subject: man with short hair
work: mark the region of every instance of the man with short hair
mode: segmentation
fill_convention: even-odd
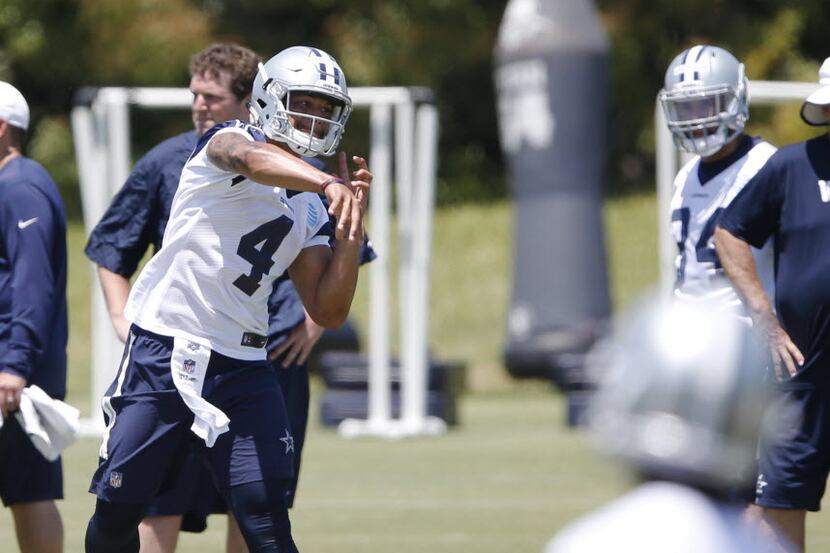
[[[784,147],[773,155],[750,183],[723,213],[715,233],[716,247],[726,273],[743,298],[756,324],[768,339],[775,374],[776,404],[787,404],[801,415],[797,425],[774,425],[777,435],[772,443],[762,439],[755,501],[762,509],[762,524],[781,550],[788,551],[789,543],[804,551],[806,512],[819,510],[829,471],[830,407],[826,395],[830,388],[830,199],[830,134],[826,133],[811,139]],[[801,118],[811,126],[830,125],[830,61],[828,57],[819,70],[820,88],[807,97],[801,108]],[[764,294],[749,247],[763,243],[774,237],[776,267],[775,300]]]
[[[9,83],[0,81],[0,412],[3,422],[0,432],[0,498],[12,511],[19,547],[23,553],[60,553],[63,549],[63,526],[54,500],[63,498],[62,466],[60,458],[50,462],[36,449],[13,413],[18,410],[24,386],[36,385],[53,398],[62,400],[66,392],[67,305],[66,300],[67,261],[66,242],[66,219],[63,204],[56,185],[43,167],[23,154],[23,139],[29,125],[29,107],[21,93]]]
[[[87,553],[139,551],[137,524],[164,480],[180,469],[180,454],[193,443],[234,514],[250,550],[295,552],[285,498],[293,475],[294,442],[279,388],[266,355],[268,319],[267,304],[273,281],[287,269],[309,315],[321,326],[339,326],[346,318],[355,289],[363,236],[362,220],[372,176],[363,157],[352,158],[358,169],[350,173],[344,153],[340,157],[341,178],[332,177],[301,160],[300,155],[333,155],[352,109],[344,75],[334,58],[317,48],[295,47],[282,51],[260,67],[253,84],[251,105],[252,125],[236,120],[217,125],[201,137],[182,172],[161,249],[143,269],[130,293],[125,315],[132,323],[121,369],[103,401],[108,424],[101,450],[101,461],[90,490],[99,497],[87,530]],[[324,192],[336,221],[333,230],[317,192]],[[328,246],[331,233],[336,239],[335,248]]]
[[[122,342],[126,340],[130,323],[124,317],[123,311],[130,289],[129,279],[135,272],[142,257],[151,244],[156,252],[161,246],[172,202],[183,166],[201,136],[216,124],[233,119],[247,120],[251,84],[256,73],[259,57],[249,49],[232,43],[216,43],[193,55],[190,65],[190,89],[193,94],[191,111],[194,130],[183,133],[161,142],[139,160],[124,185],[92,232],[85,250],[88,257],[98,265],[98,272],[105,298],[117,335]]]

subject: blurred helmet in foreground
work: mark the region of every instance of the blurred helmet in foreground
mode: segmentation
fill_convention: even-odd
[[[716,46],[696,45],[682,52],[671,62],[665,74],[664,85],[658,96],[676,146],[688,152],[706,157],[715,153],[741,133],[749,116],[748,109],[748,84],[743,65],[729,52]]]
[[[748,471],[754,460],[766,395],[764,376],[768,355],[747,325],[715,306],[707,303],[667,301],[646,301],[618,322],[611,339],[597,346],[588,359],[588,368],[597,375],[599,386],[588,412],[589,427],[601,448],[627,461],[648,476],[718,490],[735,489],[755,477]]]

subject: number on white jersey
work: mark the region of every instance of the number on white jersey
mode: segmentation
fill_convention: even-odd
[[[717,208],[701,229],[699,237],[695,245],[695,258],[698,263],[713,263],[713,269],[720,269],[721,265],[711,240],[719,217],[724,208]],[[686,262],[686,253],[685,243],[689,236],[690,209],[686,206],[672,211],[672,223],[679,222],[680,226],[679,239],[677,243],[680,258],[677,269],[676,287],[680,287],[684,281]]]
[[[272,257],[290,231],[294,223],[289,217],[281,216],[276,219],[267,222],[241,237],[237,252],[240,257],[252,265],[249,275],[242,274],[232,283],[248,296],[252,296],[259,287],[263,276],[269,273],[274,264]]]

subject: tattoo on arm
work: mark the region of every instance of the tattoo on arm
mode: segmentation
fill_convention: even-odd
[[[258,183],[270,186],[277,186],[300,191],[319,191],[320,185],[329,175],[311,166],[291,153],[271,144],[251,141],[237,133],[220,133],[210,139],[207,145],[207,155],[211,162],[222,170],[246,177]]]
[[[261,145],[250,141],[235,133],[222,133],[212,139],[208,145],[207,154],[211,161],[219,167],[225,170],[240,173],[247,173],[249,169],[248,156]]]

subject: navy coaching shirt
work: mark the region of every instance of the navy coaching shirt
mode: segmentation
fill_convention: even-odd
[[[68,333],[66,293],[67,272],[66,219],[62,200],[54,182],[43,167],[33,160],[20,156],[10,160],[0,172],[0,371],[13,373],[40,387],[53,398],[64,399],[66,390],[66,348]]]
[[[753,246],[759,247],[771,236],[775,236],[776,310],[783,327],[805,357],[805,363],[793,381],[806,383],[830,382],[830,137],[823,135],[807,141],[782,148],[772,156],[755,177],[726,209],[719,222],[724,229]]]
[[[148,248],[152,245],[155,252],[160,248],[173,200],[184,164],[198,141],[195,131],[190,131],[165,140],[153,148],[137,162],[127,180],[91,234],[85,252],[89,259],[98,265],[127,278],[132,276]]]

